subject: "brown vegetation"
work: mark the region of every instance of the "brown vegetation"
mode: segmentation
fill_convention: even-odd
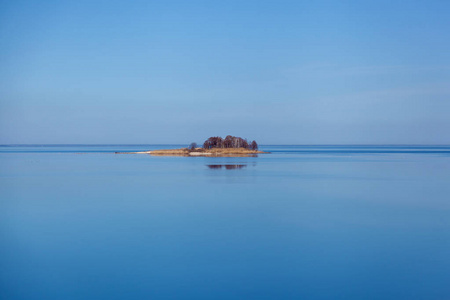
[[[211,156],[215,157],[222,156],[228,156],[232,157],[243,156],[254,156],[258,154],[265,153],[265,152],[243,148],[210,148],[212,149],[198,148],[193,149],[185,148],[179,149],[173,149],[157,150],[146,152],[152,155],[161,156]]]

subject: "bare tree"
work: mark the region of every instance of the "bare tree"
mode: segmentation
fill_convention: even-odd
[[[246,139],[243,139],[242,142],[242,147],[248,149],[249,147],[249,145]]]
[[[197,149],[197,144],[194,142],[193,142],[189,145],[188,149],[191,150],[195,150],[196,147]]]
[[[224,143],[224,148],[232,148],[233,144],[233,137],[230,135],[228,135],[224,140],[223,145]]]
[[[211,144],[209,140],[209,139],[205,141],[203,145],[203,148],[206,149],[210,149],[211,148]]]
[[[252,149],[256,146],[255,151],[258,147],[255,141],[253,141],[250,145],[247,139],[242,139],[241,137],[237,137],[229,135],[224,139],[220,137],[211,137],[206,140],[203,145],[203,148],[207,149],[216,148],[241,148]]]

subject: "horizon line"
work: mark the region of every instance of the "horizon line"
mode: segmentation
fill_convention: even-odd
[[[121,144],[114,143],[94,144],[88,144],[82,143],[78,144],[62,143],[53,143],[43,144],[32,143],[28,144],[0,144],[0,147],[21,146],[170,146],[174,146],[187,145],[190,143],[166,143],[144,144],[137,143]],[[380,144],[382,143],[374,144],[358,144],[353,144],[259,144],[259,146],[450,146],[450,144]]]

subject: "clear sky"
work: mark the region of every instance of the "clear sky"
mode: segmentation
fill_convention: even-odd
[[[23,143],[178,143],[201,142],[209,136],[230,134],[254,139],[263,144],[450,144],[450,1],[394,1],[336,1],[168,1],[83,1],[0,1],[0,144]]]

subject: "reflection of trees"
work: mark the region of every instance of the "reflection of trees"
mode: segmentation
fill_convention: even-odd
[[[213,165],[206,165],[211,169],[221,169],[223,167],[228,170],[235,169],[241,169],[245,167],[246,167],[246,165],[240,164],[217,164]]]
[[[218,169],[222,168],[222,165],[206,165],[211,169]]]
[[[246,167],[246,165],[225,165],[225,167],[227,170],[234,169],[240,169]]]

